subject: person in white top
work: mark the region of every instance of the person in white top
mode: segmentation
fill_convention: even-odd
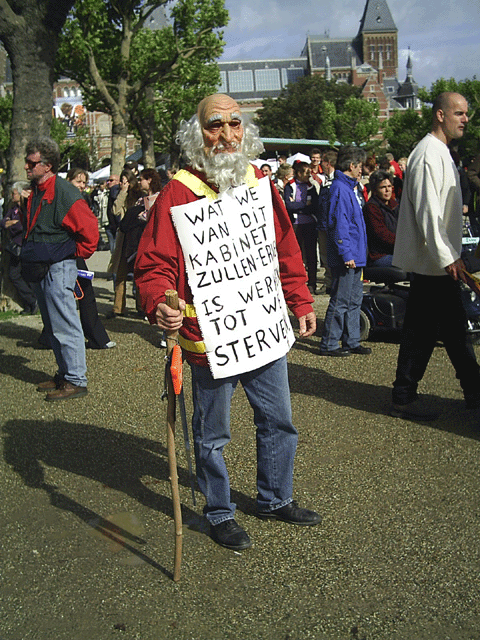
[[[439,414],[426,406],[417,393],[417,387],[424,374],[437,340],[441,339],[453,365],[468,407],[480,413],[480,370],[471,344],[466,339],[466,317],[460,294],[460,280],[465,280],[464,264],[461,258],[462,228],[462,201],[458,173],[447,146],[452,140],[462,137],[468,120],[468,103],[461,94],[446,91],[437,97],[433,106],[433,120],[431,132],[421,140],[408,159],[395,242],[393,265],[413,274],[404,323],[392,396],[393,402],[390,412],[392,416],[414,420],[433,420]]]

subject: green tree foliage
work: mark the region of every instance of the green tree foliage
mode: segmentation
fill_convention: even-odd
[[[77,0],[64,28],[57,67],[57,71],[74,79],[81,85],[87,109],[107,112],[112,118],[112,171],[119,171],[124,161],[126,136],[135,126],[142,138],[142,146],[153,143],[157,102],[184,108],[190,113],[195,107],[186,103],[193,92],[197,101],[198,93],[189,89],[189,66],[197,71],[197,85],[205,89],[207,83],[201,77],[200,61],[209,63],[220,55],[223,46],[222,35],[216,30],[226,23],[228,16],[223,0],[177,0],[172,9],[170,23],[162,29],[150,30],[145,27],[146,22],[154,9],[166,4],[167,0]],[[213,73],[214,82],[218,82],[218,76]],[[207,92],[215,89],[209,83]]]
[[[10,142],[10,129],[12,117],[13,99],[11,95],[8,94],[4,97],[0,97],[0,165],[4,170],[6,167],[6,157]]]
[[[480,150],[480,82],[475,76],[471,79],[466,79],[461,81],[457,81],[452,78],[448,79],[440,78],[432,84],[430,90],[421,89],[419,93],[420,99],[424,102],[432,104],[436,97],[441,93],[445,91],[451,91],[460,93],[466,98],[469,104],[469,121],[463,138],[458,142],[458,146],[461,156],[466,157],[476,155]]]
[[[424,107],[421,114],[412,109],[400,110],[395,111],[389,119],[383,124],[383,134],[385,139],[388,143],[388,151],[392,153],[395,158],[408,157],[415,146],[431,129],[431,108]]]
[[[345,102],[342,109],[337,114],[334,121],[335,125],[337,140],[342,144],[370,145],[372,140],[377,134],[379,130],[379,122],[378,115],[379,111],[377,102],[370,102],[351,95]]]
[[[81,167],[87,170],[91,170],[91,164],[90,159],[94,154],[92,142],[87,127],[83,126],[77,127],[75,137],[67,137],[68,127],[66,123],[57,118],[53,118],[50,131],[50,135],[59,145],[62,158],[60,171],[66,171],[69,166]]]
[[[228,13],[224,7],[224,0],[209,1],[199,0],[195,2],[182,0],[173,7],[172,14],[173,23],[160,31],[148,32],[134,44],[135,55],[133,57],[137,72],[140,76],[153,64],[169,70],[161,80],[152,87],[152,92],[141,96],[136,106],[131,109],[132,122],[138,131],[145,150],[145,136],[153,135],[155,142],[155,149],[176,156],[176,147],[174,141],[175,133],[181,120],[189,117],[195,112],[197,104],[204,96],[214,92],[220,83],[220,73],[215,61],[222,53],[224,42],[218,28],[225,25],[228,20]],[[170,63],[179,47],[185,52],[172,66]],[[150,60],[145,57],[144,50],[154,54]]]
[[[263,107],[256,120],[262,136],[269,137],[320,139],[327,140],[331,143],[338,141],[344,144],[363,144],[370,141],[379,129],[377,106],[360,98],[360,88],[341,83],[328,82],[320,76],[309,76],[287,86],[276,100],[268,98],[263,101]]]
[[[342,110],[348,97],[360,95],[360,89],[351,85],[326,82],[321,76],[308,76],[288,85],[277,99],[268,98],[263,101],[263,107],[258,116],[256,122],[259,127],[261,135],[265,137],[320,139],[331,140],[334,135],[334,125],[331,118]],[[329,105],[325,109],[325,100],[335,107],[335,115]]]

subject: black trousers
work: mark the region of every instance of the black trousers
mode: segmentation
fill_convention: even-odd
[[[307,271],[308,279],[308,286],[313,288],[315,290],[316,286],[317,264],[317,235],[316,222],[300,224],[294,225],[295,233],[302,252]]]
[[[20,258],[10,254],[9,272],[8,274],[10,279],[22,301],[22,303],[25,309],[34,309],[37,303],[36,297],[35,297],[32,286],[21,277],[21,263]]]
[[[98,349],[102,349],[109,341],[108,335],[99,317],[96,302],[92,281],[86,278],[78,278],[79,284],[83,291],[83,298],[79,299],[78,302],[81,323],[85,338],[88,340],[91,348]],[[78,257],[76,260],[78,269],[87,270],[87,266],[84,259]]]
[[[461,299],[460,284],[447,275],[443,276],[429,276],[413,274],[407,305],[397,365],[396,377],[393,387],[393,402],[401,405],[414,401],[417,397],[417,387],[424,374],[438,338],[442,341],[459,380],[468,405],[480,405],[480,371],[472,345],[467,339],[466,326],[466,315]]]

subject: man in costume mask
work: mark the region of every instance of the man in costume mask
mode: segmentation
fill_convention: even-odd
[[[235,504],[231,503],[229,478],[222,451],[230,439],[230,403],[236,385],[240,381],[254,411],[257,446],[257,498],[258,516],[300,525],[317,525],[322,518],[313,511],[299,507],[293,499],[293,465],[298,436],[292,421],[286,355],[294,340],[286,307],[298,318],[300,337],[307,337],[315,332],[316,322],[301,255],[285,206],[271,181],[249,162],[264,150],[255,126],[246,122],[237,103],[227,95],[215,94],[202,100],[194,117],[181,125],[176,138],[189,165],[174,176],[158,197],[140,242],[135,270],[135,276],[143,307],[150,321],[165,330],[179,330],[179,341],[192,370],[193,404],[193,427],[198,484],[206,499],[204,513],[210,524],[211,537],[220,545],[237,551],[251,546],[250,537],[235,520]],[[168,288],[178,290],[180,310],[174,310],[165,304],[165,292]]]

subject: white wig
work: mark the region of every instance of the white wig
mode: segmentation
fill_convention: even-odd
[[[176,141],[188,163],[194,168],[205,173],[208,181],[217,185],[221,193],[233,186],[238,186],[244,183],[246,172],[250,161],[256,158],[263,152],[264,148],[258,134],[258,128],[243,116],[243,123],[244,133],[241,145],[238,151],[231,153],[206,154],[202,130],[196,114],[188,121],[182,121],[177,133]]]

